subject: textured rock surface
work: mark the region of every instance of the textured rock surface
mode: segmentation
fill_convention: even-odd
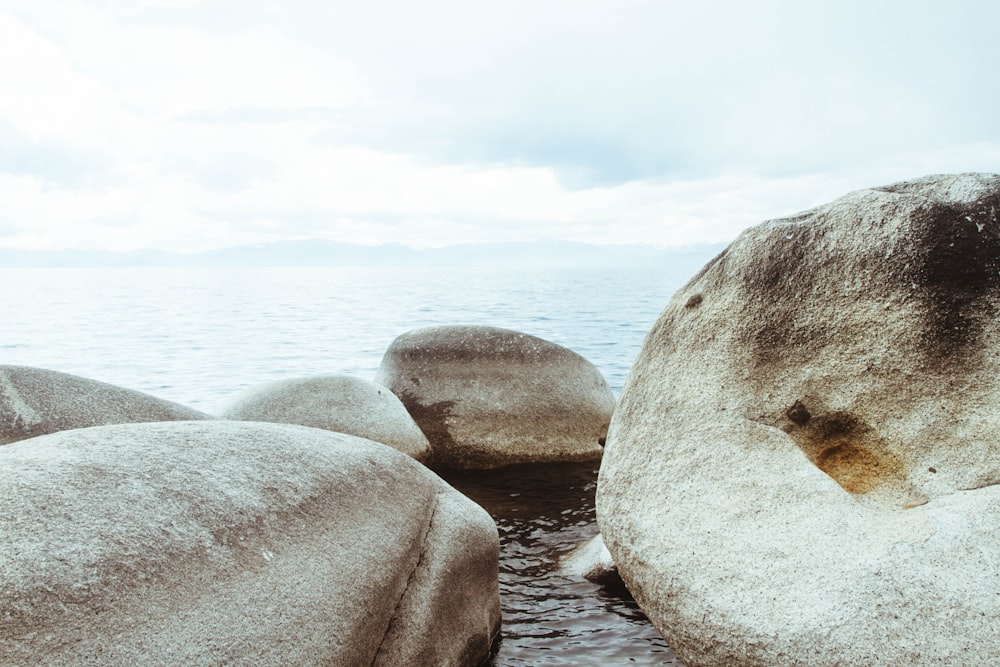
[[[913,665],[1000,664],[1000,485],[1000,325],[1000,175],[934,176],[850,194],[828,205],[747,230],[675,295],[646,339],[615,412],[599,480],[597,506],[601,531],[627,585],[671,646],[687,665]]]
[[[612,557],[601,536],[597,535],[579,546],[560,559],[560,569],[564,573],[585,578],[594,581],[599,581],[617,576],[617,569],[614,564]]]
[[[433,466],[443,468],[491,468],[516,463],[551,461],[578,461],[599,459],[604,451],[597,441],[605,436],[615,400],[603,376],[590,362],[568,349],[536,337],[505,329],[481,326],[446,326],[421,329],[403,334],[393,341],[383,357],[376,380],[397,394],[431,442]]]
[[[400,400],[389,389],[368,381],[344,375],[325,375],[321,376],[282,380],[251,389],[224,410],[221,416],[227,419],[298,424],[362,437],[389,445],[421,461],[425,460],[429,454],[429,442]]]
[[[499,621],[496,526],[485,512],[412,459],[388,447],[362,439],[299,426],[221,421],[106,426],[57,433],[0,448],[0,535],[0,665],[183,665],[329,665],[474,664],[486,654]]]
[[[110,424],[208,419],[213,417],[199,411],[136,391],[60,372],[30,367],[3,365],[0,369],[0,445],[59,431]]]

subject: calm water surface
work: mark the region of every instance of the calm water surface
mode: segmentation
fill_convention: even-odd
[[[548,465],[514,466],[499,471],[445,475],[450,483],[485,508],[497,522],[501,538],[500,587],[503,615],[502,640],[492,663],[495,667],[545,665],[681,665],[619,580],[603,584],[560,573],[559,558],[598,533],[594,503],[598,467],[592,464],[552,464]]]
[[[650,271],[572,270],[497,271],[403,269],[0,269],[0,362],[53,369],[126,386],[215,414],[244,388],[277,379],[340,372],[372,380],[386,346],[397,336],[414,328],[445,324],[484,324],[522,330],[571,348],[596,364],[618,394],[643,338],[674,291],[692,274],[689,266]],[[557,558],[597,532],[594,514],[595,468],[589,465],[517,467],[487,474],[453,476],[448,480],[487,509],[496,518],[501,536],[501,592],[505,628],[494,665],[627,664],[662,665],[679,664],[624,589],[559,575]]]

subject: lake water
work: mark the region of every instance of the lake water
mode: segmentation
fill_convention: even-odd
[[[54,369],[136,389],[214,414],[243,389],[275,379],[341,372],[372,380],[386,346],[398,335],[420,327],[447,324],[484,324],[520,330],[559,343],[583,355],[601,370],[617,395],[645,335],[670,297],[693,273],[690,265],[652,270],[538,270],[269,268],[263,269],[0,269],[0,362]],[[519,468],[483,475],[467,475],[449,480],[492,513],[500,529],[502,549],[501,584],[505,630],[494,665],[679,664],[625,590],[564,577],[558,573],[558,557],[596,532],[593,501],[597,469],[580,465]]]

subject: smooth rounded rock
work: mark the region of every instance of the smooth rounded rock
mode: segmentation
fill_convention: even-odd
[[[1000,175],[967,174],[931,177],[852,193],[828,205],[748,229],[674,296],[648,336],[635,363],[613,419],[598,484],[597,509],[602,534],[629,590],[686,665],[822,666],[1000,664],[1000,455]]]
[[[482,326],[439,326],[408,332],[395,339],[384,355],[375,380],[397,394],[430,441],[432,450],[431,465],[438,468],[487,469],[516,463],[597,460],[604,452],[599,442],[605,435],[616,400],[602,375],[590,362],[571,350],[531,335],[506,329]]]
[[[365,380],[344,375],[325,375],[321,376],[281,380],[253,388],[239,397],[221,413],[224,419],[298,424],[362,437],[389,445],[421,461],[428,457],[430,450],[428,440],[398,398],[387,388]]]
[[[298,426],[220,420],[107,426],[56,433],[0,448],[0,611],[0,665],[387,665],[471,665],[488,655],[499,622],[497,529],[488,514],[417,462],[392,448],[360,438]]]
[[[111,424],[212,419],[208,414],[140,392],[73,375],[50,370],[22,366],[0,365],[0,445],[59,431]]]
[[[617,576],[617,570],[610,553],[603,541],[601,535],[596,535],[560,558],[560,571],[566,574],[580,577],[594,581],[603,581]]]

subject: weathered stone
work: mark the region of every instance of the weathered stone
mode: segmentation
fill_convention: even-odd
[[[474,664],[487,654],[499,622],[497,527],[485,512],[414,460],[387,446],[351,436],[291,425],[219,421],[105,426],[57,433],[0,448],[0,611],[0,665],[219,665],[327,665]]]
[[[211,416],[193,409],[140,392],[69,374],[31,367],[2,365],[0,369],[0,445],[64,430],[111,424],[211,419]]]
[[[298,424],[362,437],[389,445],[421,461],[427,458],[430,450],[427,439],[399,399],[387,388],[365,380],[344,375],[326,375],[282,380],[256,387],[243,394],[224,410],[221,416],[227,419]]]
[[[597,508],[601,531],[622,576],[648,616],[687,665],[821,666],[1000,664],[1000,485],[1000,223],[1000,175],[936,176],[853,193],[830,204],[747,230],[673,297],[644,343],[613,419],[598,485]]]
[[[408,332],[395,339],[383,357],[376,379],[399,396],[431,443],[433,466],[441,468],[492,468],[515,463],[597,460],[604,451],[597,441],[606,434],[615,399],[602,375],[593,365],[575,352],[537,337],[505,329],[481,326],[440,326]]]
[[[560,559],[560,569],[563,573],[584,578],[593,581],[601,581],[618,576],[611,554],[604,543],[601,535],[596,535],[571,551]]]

